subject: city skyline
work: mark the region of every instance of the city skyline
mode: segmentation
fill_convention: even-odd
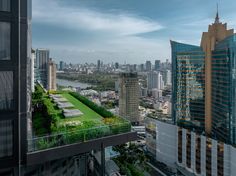
[[[52,51],[52,56],[57,61],[62,60],[74,63],[82,63],[89,62],[100,59],[106,63],[112,60],[121,63],[141,63],[148,59],[154,62],[155,59],[161,60],[170,59],[170,50],[169,39],[186,43],[200,44],[200,38],[197,31],[207,31],[206,25],[213,21],[215,14],[217,1],[206,1],[202,6],[202,1],[198,1],[181,3],[177,0],[173,1],[169,4],[162,3],[157,1],[152,1],[147,4],[133,1],[128,1],[124,3],[113,1],[100,1],[99,3],[95,1],[69,1],[71,2],[53,0],[49,2],[35,0],[33,3],[33,48],[39,48],[43,47],[48,48]],[[219,2],[219,11],[222,21],[228,21],[229,28],[235,28],[236,24],[233,22],[234,16],[233,1],[228,1],[231,3],[224,3]],[[47,2],[47,6],[43,5]]]

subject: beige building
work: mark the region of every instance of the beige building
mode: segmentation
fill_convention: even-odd
[[[216,44],[221,41],[225,39],[226,37],[231,36],[234,34],[234,30],[232,29],[227,30],[227,23],[221,23],[219,19],[218,10],[217,12],[216,17],[214,23],[208,26],[208,32],[203,32],[201,40],[201,46],[203,50],[205,53],[205,100],[205,130],[207,134],[211,134],[212,126],[212,53],[215,49]]]
[[[132,122],[134,124],[138,124],[140,120],[139,117],[139,109],[138,111],[139,105],[139,89],[138,78],[137,73],[121,73],[120,76],[119,85],[120,83],[119,96],[119,115],[126,118]]]
[[[56,66],[55,62],[51,61],[53,60],[51,58],[48,63],[47,72],[48,73],[47,76],[47,89],[50,90],[54,90],[58,89],[56,87]]]

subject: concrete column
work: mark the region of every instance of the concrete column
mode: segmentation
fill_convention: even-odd
[[[206,175],[206,137],[201,135],[201,175],[204,176]]]
[[[183,167],[186,167],[186,129],[182,129],[182,159],[183,163],[182,161]]]
[[[212,143],[211,158],[211,163],[212,171],[212,175],[217,175],[217,154],[218,156],[217,152],[218,154],[217,149],[217,143],[218,145],[217,141],[212,139]]]
[[[195,149],[196,143],[196,134],[193,132],[191,132],[191,168],[193,172],[195,172],[195,168],[197,167],[195,167],[196,163],[196,147]]]

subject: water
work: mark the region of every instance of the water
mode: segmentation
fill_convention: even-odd
[[[92,85],[84,83],[79,82],[77,81],[73,81],[61,79],[57,79],[57,83],[58,85],[67,87],[70,86],[75,87],[79,87],[83,89],[88,88],[86,87],[91,87]]]

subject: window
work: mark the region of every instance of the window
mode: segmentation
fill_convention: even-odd
[[[0,40],[1,38],[0,43],[0,60],[10,60],[10,23],[4,22],[0,22]],[[2,0],[0,0],[1,3]]]
[[[11,0],[0,0],[0,11],[10,11],[10,4]]]
[[[13,109],[13,72],[9,71],[0,71],[0,103],[0,110],[9,110]]]
[[[0,121],[0,158],[3,157],[7,157],[12,156],[13,146],[13,126],[12,121],[8,120],[2,120],[4,121]]]

